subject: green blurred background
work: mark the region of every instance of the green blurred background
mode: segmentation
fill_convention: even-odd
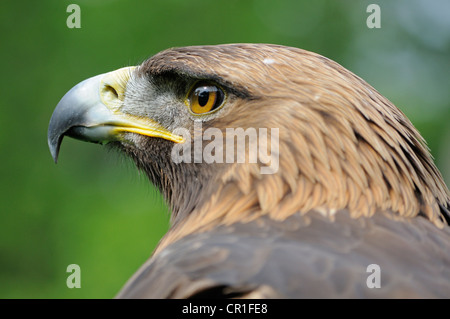
[[[425,137],[448,184],[450,180],[450,2],[446,0],[374,1],[271,1],[267,0],[241,1],[166,0],[162,1],[88,0],[18,1],[2,0],[0,4],[1,52],[0,177],[1,220],[0,225],[0,298],[111,298],[146,259],[168,227],[169,215],[161,197],[145,178],[136,171],[129,160],[100,146],[67,139],[63,143],[58,165],[54,165],[47,147],[47,126],[53,110],[61,97],[75,84],[89,77],[128,65],[135,65],[161,50],[175,46],[245,42],[275,43],[303,48],[329,57],[362,77],[400,108],[411,120]],[[66,287],[67,266],[73,263],[81,266],[81,289],[70,289]],[[81,7],[81,29],[69,29],[66,25],[67,7],[72,2]],[[366,8],[371,3],[378,3],[381,9],[381,29],[368,29]]]

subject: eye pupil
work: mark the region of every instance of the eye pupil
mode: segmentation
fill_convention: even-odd
[[[209,99],[209,92],[205,90],[199,92],[198,97],[198,102],[201,107],[203,107],[208,103]]]

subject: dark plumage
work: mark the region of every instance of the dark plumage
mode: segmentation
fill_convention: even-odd
[[[420,135],[403,113],[363,80],[331,60],[304,50],[274,45],[252,44],[226,45],[177,48],[158,53],[136,68],[124,69],[89,79],[73,89],[63,98],[53,114],[49,128],[49,146],[56,161],[63,135],[95,142],[106,142],[128,154],[162,192],[172,212],[171,226],[152,256],[128,282],[118,296],[127,297],[177,298],[218,296],[231,297],[450,297],[450,239],[449,220],[450,194]],[[270,131],[266,144],[278,158],[277,169],[273,174],[262,174],[262,168],[273,164],[260,152],[254,153],[252,141],[245,145],[247,160],[243,163],[196,162],[194,152],[186,157],[192,161],[178,163],[173,160],[174,146],[198,143],[208,128],[220,129],[226,142],[235,138],[227,135],[226,128],[279,128],[279,139]],[[204,114],[197,113],[214,93],[199,96],[191,92],[200,84],[201,95],[211,88],[223,92],[223,103]],[[381,271],[381,288],[369,289],[366,284],[369,264],[379,264]],[[217,144],[213,155],[223,159],[232,148]],[[188,139],[178,133],[182,127],[193,137]],[[209,144],[204,142],[199,150],[205,151]],[[197,97],[200,104],[194,109],[193,104]]]

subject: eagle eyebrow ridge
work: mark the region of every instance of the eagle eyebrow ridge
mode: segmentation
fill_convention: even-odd
[[[174,79],[177,81],[183,81],[189,83],[193,83],[197,81],[209,81],[217,84],[229,93],[234,95],[239,98],[247,100],[253,100],[258,98],[257,96],[253,95],[244,87],[237,83],[233,83],[216,74],[197,72],[194,71],[189,68],[182,69],[175,67],[171,69],[165,69],[160,72],[156,72],[156,73],[151,70],[146,71],[145,74],[147,78],[160,79]]]
[[[245,84],[227,80],[225,76],[217,72],[217,69],[210,68],[192,67],[194,61],[199,62],[200,66],[204,65],[204,61],[200,62],[198,56],[189,56],[185,54],[180,55],[177,51],[167,50],[157,54],[140,65],[137,70],[137,75],[156,78],[161,77],[169,77],[173,76],[177,78],[192,81],[204,80],[214,82],[221,86],[230,93],[242,99],[257,99],[258,97],[253,95],[245,86]]]

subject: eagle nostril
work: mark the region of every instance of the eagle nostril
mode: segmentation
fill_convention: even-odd
[[[110,108],[115,109],[120,108],[125,98],[125,92],[128,81],[130,79],[131,73],[136,67],[126,67],[121,69],[107,73],[103,77],[100,84],[100,91],[101,99],[104,104]]]
[[[119,98],[119,94],[115,88],[113,86],[109,85],[105,85],[102,90],[102,94],[104,97],[105,98],[109,100],[116,99],[117,99]]]
[[[100,91],[101,99],[106,106],[111,109],[119,109],[122,104],[124,96],[124,92],[121,91],[121,87],[120,86],[116,88],[116,85],[113,85],[104,83],[102,86]]]

